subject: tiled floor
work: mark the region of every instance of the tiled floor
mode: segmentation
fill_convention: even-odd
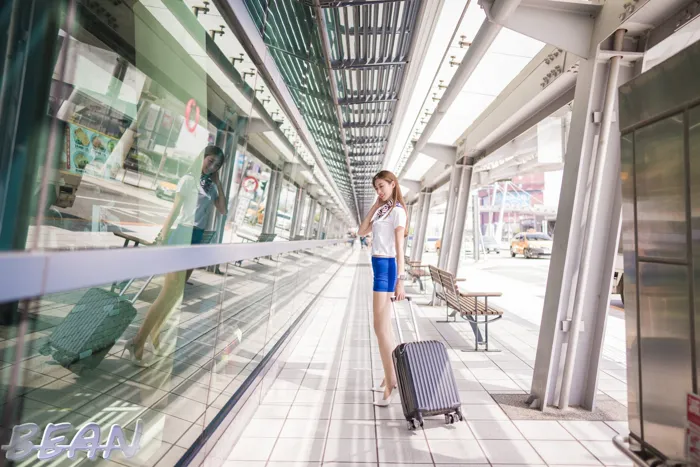
[[[461,392],[465,422],[446,427],[443,417],[427,418],[424,428],[412,432],[407,429],[398,396],[389,408],[377,408],[372,405],[374,396],[369,390],[371,383],[382,379],[381,365],[371,325],[371,272],[366,253],[356,252],[353,260],[346,264],[318,302],[284,366],[237,442],[225,446],[222,440],[206,463],[211,466],[224,464],[228,467],[322,466],[477,465],[630,465],[629,461],[616,451],[610,439],[617,433],[626,431],[626,422],[510,420],[490,394],[522,392],[530,388],[534,350],[531,344],[532,331],[506,319],[493,328],[492,340],[504,351],[490,354],[461,351],[473,346],[469,329],[451,324],[436,324],[435,319],[445,311],[422,307],[418,319],[422,339],[440,339],[446,343]],[[404,336],[413,338],[407,311],[398,305]]]

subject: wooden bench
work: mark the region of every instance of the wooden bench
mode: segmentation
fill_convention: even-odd
[[[419,288],[421,293],[425,293],[425,287],[423,282],[423,278],[430,276],[430,272],[427,270],[427,266],[422,264],[417,261],[411,261],[409,257],[405,255],[404,260],[404,268],[407,275],[412,278],[412,283],[419,282]]]
[[[429,265],[430,274],[436,290],[436,296],[446,302],[446,322],[450,322],[449,317],[455,318],[452,322],[456,322],[457,314],[471,323],[475,331],[475,346],[478,351],[480,341],[478,325],[483,323],[485,327],[485,350],[489,352],[488,331],[488,324],[503,318],[503,310],[493,307],[489,307],[488,298],[502,296],[501,292],[486,292],[460,291],[457,284],[464,279],[457,279],[452,273]],[[480,321],[478,317],[485,318]],[[448,312],[452,309],[453,313]]]

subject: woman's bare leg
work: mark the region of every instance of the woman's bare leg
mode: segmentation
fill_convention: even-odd
[[[163,287],[158,296],[147,312],[146,317],[134,339],[134,343],[136,351],[136,358],[142,358],[143,350],[147,336],[159,328],[161,324],[170,313],[182,294],[184,289],[184,283],[185,271],[165,274]],[[157,337],[154,341],[154,345],[159,345],[156,343]]]
[[[185,280],[185,282],[189,281],[189,280],[192,275],[194,270],[192,269],[188,270],[187,269]]]
[[[392,326],[390,304],[390,298],[391,294],[380,292],[373,292],[373,306],[374,328],[377,338],[383,367],[385,376],[384,381],[385,385],[384,398],[388,398],[396,383],[396,379],[394,366],[392,358],[392,352],[395,346]]]

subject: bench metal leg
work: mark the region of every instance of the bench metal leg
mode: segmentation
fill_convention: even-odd
[[[456,312],[452,315],[454,320],[450,321],[450,315],[451,317],[449,310],[450,310],[449,306],[446,305],[446,319],[444,320],[437,320],[436,323],[453,323],[457,322],[457,312]]]
[[[479,352],[479,345],[485,345],[485,349],[482,351],[489,352],[499,352],[502,350],[498,349],[489,348],[488,335],[488,325],[493,321],[495,321],[501,318],[501,315],[493,319],[489,319],[489,315],[485,315],[483,323],[485,328],[484,338],[482,339],[479,327],[480,322],[478,318],[481,315],[468,316],[467,319],[474,332],[475,338],[475,351]],[[470,350],[464,349],[463,352],[470,352]]]
[[[486,315],[485,324],[485,349],[488,353],[489,349],[488,330],[488,318]]]
[[[475,318],[475,322],[471,323],[470,323],[474,334],[476,349],[477,351],[479,345],[484,343],[484,340],[482,335],[480,331],[479,324],[478,315],[476,315]]]

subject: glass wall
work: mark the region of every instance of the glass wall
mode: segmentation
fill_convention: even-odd
[[[210,2],[161,0],[128,2],[109,0],[11,0],[0,5],[1,46],[15,53],[2,55],[3,77],[0,92],[0,251],[67,251],[76,262],[55,274],[89,279],[91,271],[113,271],[122,262],[149,267],[144,253],[169,253],[158,260],[182,265],[194,256],[188,246],[289,240],[297,190],[310,183],[331,190],[291,116],[290,102],[279,102],[278,85],[321,80],[303,61],[278,84],[254,63],[268,63],[269,46],[255,59],[243,31],[231,31],[228,18]],[[0,296],[0,446],[9,443],[13,428],[33,422],[41,433],[49,423],[72,423],[67,438],[87,422],[96,422],[105,437],[113,423],[122,426],[131,441],[138,420],[142,421],[141,448],[130,460],[117,453],[111,461],[132,465],[175,465],[300,315],[346,257],[348,251],[330,246],[280,255],[176,270],[88,287],[73,286],[16,301]],[[292,103],[305,116],[319,103],[295,90]],[[314,203],[313,225],[307,226],[309,199],[301,218],[302,232],[319,229],[320,206]],[[264,10],[233,12],[256,19],[272,17]],[[38,462],[35,452],[18,463],[32,466]],[[29,254],[17,273],[29,271]],[[104,256],[106,248],[119,250],[119,256]],[[170,250],[151,250],[162,246],[181,247]],[[86,256],[72,250],[93,250]],[[72,464],[85,460],[81,452]]]
[[[207,426],[241,386],[328,280],[348,254],[346,248],[330,247],[281,255],[271,258],[224,265],[223,275],[197,268],[188,279],[187,270],[152,278],[139,278],[128,284],[110,284],[43,296],[37,300],[15,304],[25,316],[25,329],[9,326],[0,326],[0,396],[4,402],[2,410],[2,444],[8,444],[11,427],[34,423],[42,432],[49,423],[70,423],[73,427],[64,433],[70,439],[80,427],[92,421],[100,427],[104,438],[113,424],[120,425],[131,443],[137,421],[143,422],[140,450],[130,459],[116,452],[111,461],[133,465],[173,465],[197,440]],[[108,307],[114,310],[113,316],[98,321],[99,310]],[[21,465],[36,465],[36,453],[31,453]],[[315,274],[299,274],[303,270],[313,270]],[[79,331],[90,334],[81,338]],[[77,460],[86,459],[81,452]]]

